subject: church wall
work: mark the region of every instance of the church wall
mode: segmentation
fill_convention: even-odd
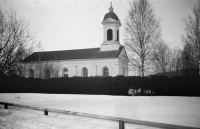
[[[24,73],[25,77],[29,77],[29,70],[32,69],[34,70],[34,77],[37,78],[45,78],[45,68],[49,68],[51,72],[50,78],[51,77],[63,77],[65,67],[67,69],[67,73],[64,74],[70,77],[79,76],[83,76],[82,72],[83,68],[87,68],[88,72],[88,77],[91,76],[102,76],[103,74],[103,68],[106,67],[109,69],[109,76],[113,76],[122,75],[127,76],[129,75],[128,62],[129,62],[128,59],[126,52],[124,47],[119,56],[119,58],[95,59],[80,59],[68,60],[58,61],[40,62],[41,63],[37,62],[24,63],[25,68]]]
[[[109,76],[115,76],[120,75],[120,69],[122,65],[120,64],[123,64],[119,62],[118,58],[110,59],[97,59],[79,60],[71,60],[61,61],[57,61],[51,62],[53,61],[47,62],[39,62],[41,63],[36,62],[28,63],[24,63],[24,75],[25,77],[29,77],[29,70],[32,69],[34,70],[34,77],[37,78],[45,78],[45,74],[44,69],[48,67],[49,69],[50,67],[51,74],[50,78],[55,77],[63,77],[63,72],[64,68],[67,68],[68,70],[67,75],[68,73],[68,77],[80,76],[84,76],[82,74],[82,70],[84,67],[87,68],[88,72],[88,77],[91,76],[102,76],[103,74],[103,68],[106,67],[109,69]]]
[[[78,76],[82,76],[82,70],[84,67],[88,69],[88,76],[102,76],[103,74],[103,69],[104,67],[108,67],[109,71],[109,75],[111,76],[115,76],[118,75],[118,67],[120,66],[117,66],[118,62],[118,60],[116,59],[97,59],[93,60],[74,60],[64,61],[60,64],[62,64],[62,69],[65,68],[67,68],[69,71],[69,77]],[[62,75],[62,73],[59,74]],[[60,71],[62,71],[61,69]]]
[[[128,65],[127,67],[126,63],[119,61],[119,75],[128,76]]]
[[[21,64],[23,65],[23,71],[24,77],[27,77],[25,78],[29,77],[29,71],[31,68],[34,72],[34,78],[45,78],[45,70],[46,68],[50,69],[51,73],[50,75],[51,79],[53,77],[58,77],[59,75],[59,69],[61,69],[61,65],[60,62],[48,62],[44,61],[46,62],[33,62],[25,63]]]
[[[108,51],[115,50],[119,50],[119,49],[121,46],[118,41],[113,42],[113,41],[109,44],[110,41],[107,42],[101,45],[100,50],[101,51]]]
[[[125,48],[123,48],[123,49],[119,56],[119,62],[120,66],[119,69],[119,75],[129,76],[128,75],[128,62],[129,62],[126,51],[125,52]]]

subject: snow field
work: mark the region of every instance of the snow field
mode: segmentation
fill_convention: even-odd
[[[0,94],[0,101],[3,102],[15,103],[33,106],[50,108],[57,109],[72,111],[86,113],[103,115],[110,116],[127,118],[141,120],[156,122],[172,124],[185,126],[196,127],[200,128],[200,97],[183,97],[151,96],[117,96],[95,95],[77,95],[55,94],[32,94],[26,93],[24,94],[18,93],[16,94]],[[135,126],[127,124],[126,126],[131,128],[135,128]],[[117,129],[119,123],[115,122]],[[23,117],[23,115],[19,117]],[[112,127],[115,128],[115,126]]]
[[[0,112],[0,129],[49,129],[118,129],[119,127],[118,122],[96,119],[91,118],[74,116],[61,114],[51,113],[47,116],[42,115],[40,111],[36,111],[24,109],[17,109],[10,107],[13,109],[1,109]],[[128,124],[124,127],[126,127],[126,129],[134,129],[138,128],[143,129],[158,129],[158,128],[136,125]]]

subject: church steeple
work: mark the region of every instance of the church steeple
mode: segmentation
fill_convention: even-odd
[[[113,10],[114,10],[112,6],[112,2],[111,1],[111,5],[109,9],[109,12],[113,12]]]
[[[101,51],[109,51],[118,50],[120,47],[121,46],[119,40],[119,34],[121,23],[119,19],[118,20],[118,16],[112,11],[114,10],[112,6],[112,1],[109,9],[109,13],[105,14],[102,24],[103,24],[103,31],[104,29],[103,33],[104,37],[103,35],[103,43],[101,45]]]

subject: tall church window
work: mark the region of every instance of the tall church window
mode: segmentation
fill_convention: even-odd
[[[63,70],[63,77],[68,77],[68,70],[69,69],[65,68]]]
[[[112,29],[108,29],[107,32],[107,41],[113,40],[113,33]]]
[[[117,29],[117,41],[119,41],[119,31]]]
[[[34,78],[34,71],[35,70],[31,69],[29,71],[29,76],[30,78]]]
[[[45,70],[45,77],[46,79],[50,78],[50,70],[51,69],[47,68]]]
[[[109,69],[106,67],[104,67],[103,70],[103,76],[109,76]]]
[[[88,69],[84,67],[82,70],[82,76],[84,77],[88,77]]]

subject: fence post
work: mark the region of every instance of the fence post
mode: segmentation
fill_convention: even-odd
[[[48,115],[48,111],[46,110],[44,110],[44,115]]]
[[[8,105],[6,103],[4,107],[6,109],[8,109]]]
[[[125,129],[124,125],[124,121],[121,121],[120,119],[119,124],[119,129]]]

